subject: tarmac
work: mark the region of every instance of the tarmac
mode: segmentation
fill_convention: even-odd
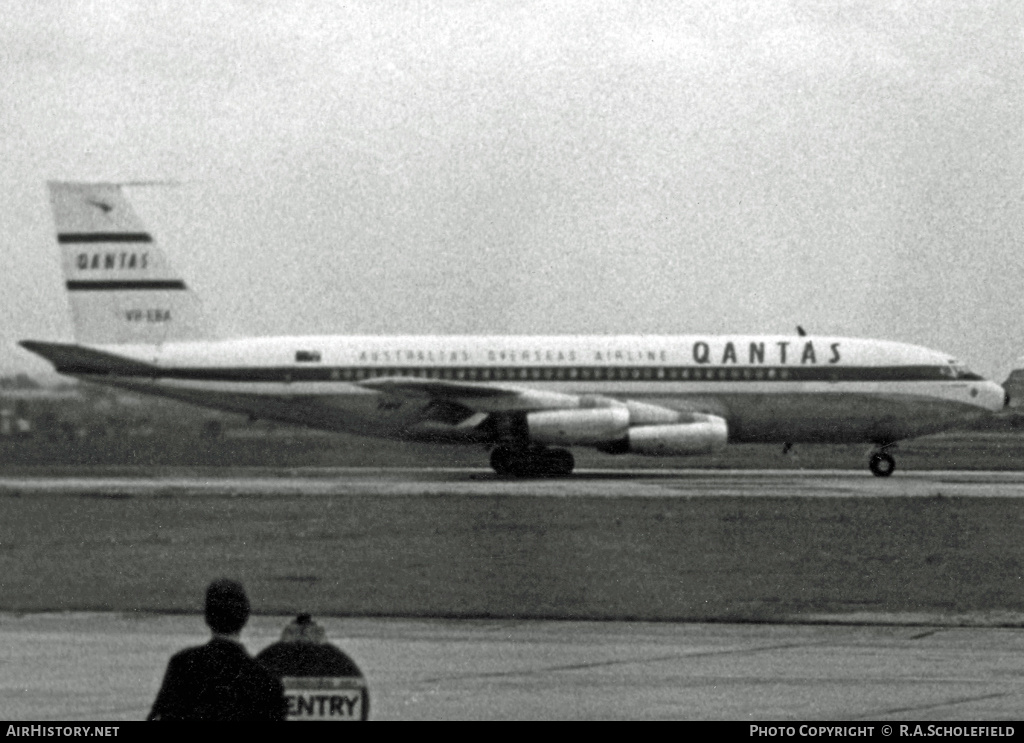
[[[890,478],[876,478],[866,470],[722,470],[700,469],[623,470],[602,469],[580,470],[566,478],[536,479],[512,479],[499,477],[489,470],[468,468],[374,468],[348,467],[286,470],[255,470],[252,474],[224,476],[218,473],[207,476],[192,474],[193,470],[163,470],[159,474],[52,477],[48,476],[0,476],[0,494],[32,494],[61,493],[147,496],[244,494],[254,496],[269,494],[284,496],[319,495],[497,495],[547,497],[664,497],[668,496],[707,497],[735,496],[838,497],[1024,497],[1024,471],[903,471]]]
[[[370,687],[370,720],[558,720],[640,719],[763,721],[1019,720],[1024,696],[1024,617],[1007,615],[963,618],[939,615],[848,615],[818,616],[803,624],[745,624],[412,619],[316,617],[331,639],[360,665]],[[379,495],[444,492],[541,496],[606,495],[715,497],[720,495],[842,497],[1024,496],[1024,473],[914,472],[882,480],[861,472],[738,472],[702,470],[644,472],[584,471],[566,480],[506,481],[481,470],[361,470],[357,469],[244,476],[0,478],[0,492],[128,492],[140,494],[189,493],[371,493]],[[204,642],[208,634],[200,616],[129,613],[0,614],[0,719],[43,721],[123,721],[144,719],[158,689],[168,657],[179,649]],[[276,640],[290,616],[256,616],[243,633],[243,640],[253,654]]]
[[[370,720],[532,720],[951,721],[1020,719],[1024,693],[1024,630],[903,626],[772,625],[517,621],[472,621],[317,618],[331,640],[357,662],[366,677],[371,697]],[[184,647],[205,642],[207,632],[200,617],[111,614],[0,615],[0,696],[4,719],[42,721],[123,721],[144,719],[156,694],[169,655]],[[273,642],[290,617],[255,617],[242,636],[253,653]]]

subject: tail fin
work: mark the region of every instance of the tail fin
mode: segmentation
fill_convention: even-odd
[[[62,258],[63,271],[73,316],[76,341],[94,344],[159,344],[164,342],[207,338],[211,335],[198,298],[173,269],[126,199],[119,184],[50,182],[48,186]]]

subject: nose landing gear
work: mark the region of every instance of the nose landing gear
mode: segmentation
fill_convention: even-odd
[[[873,453],[870,458],[869,463],[869,469],[876,477],[887,477],[893,474],[896,467],[895,460],[892,455],[888,453],[887,448],[889,447],[885,447],[880,450]]]

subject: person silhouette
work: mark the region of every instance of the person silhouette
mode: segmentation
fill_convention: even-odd
[[[324,629],[317,624],[308,613],[301,613],[283,629],[280,641],[266,648],[256,656],[256,661],[282,680],[288,705],[288,718],[294,720],[331,720],[336,721],[367,720],[369,713],[369,692],[363,675],[356,663],[344,652],[328,642]]]
[[[155,720],[284,721],[288,712],[282,682],[250,656],[240,641],[240,634],[249,617],[250,605],[242,584],[230,579],[218,579],[209,584],[205,598],[204,616],[213,636],[205,645],[185,649],[171,657],[162,684],[147,719]]]

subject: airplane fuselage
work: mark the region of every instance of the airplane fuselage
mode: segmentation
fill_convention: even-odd
[[[641,336],[301,336],[91,347],[135,364],[117,370],[78,358],[53,358],[58,370],[96,382],[264,418],[365,435],[430,440],[493,443],[496,429],[482,424],[488,415],[510,415],[517,405],[504,398],[489,411],[487,390],[491,388],[522,390],[522,411],[565,408],[564,396],[633,401],[683,413],[705,413],[725,419],[730,442],[871,442],[881,445],[958,426],[1003,407],[1003,388],[963,369],[945,354],[913,345],[873,340],[812,336]],[[444,386],[443,406],[430,384]]]

